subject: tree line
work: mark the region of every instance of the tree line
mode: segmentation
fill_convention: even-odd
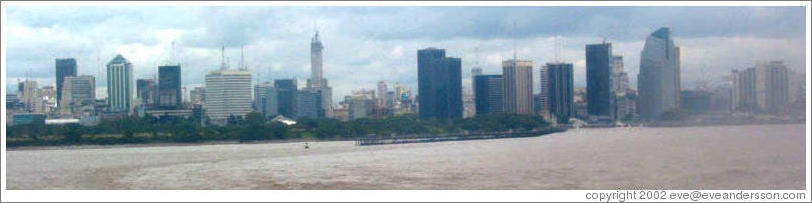
[[[300,118],[295,125],[290,125],[274,122],[257,112],[252,112],[243,117],[230,116],[226,125],[212,125],[197,117],[184,118],[174,117],[130,116],[114,120],[105,120],[94,126],[84,126],[77,124],[54,125],[32,124],[6,127],[7,147],[22,146],[67,145],[86,144],[102,144],[163,143],[190,143],[208,141],[236,141],[245,142],[269,140],[300,139],[331,140],[348,140],[363,136],[383,136],[417,134],[432,134],[470,132],[494,132],[512,130],[528,130],[548,127],[549,123],[539,116],[529,115],[503,114],[505,113],[480,115],[472,118],[449,120],[418,119],[414,114],[378,119],[363,118],[350,121],[342,121],[326,118]]]

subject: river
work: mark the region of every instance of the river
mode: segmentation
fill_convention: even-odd
[[[353,142],[310,142],[310,149],[304,149],[304,143],[229,144],[183,146],[125,147],[90,149],[73,149],[57,147],[47,149],[7,151],[7,189],[14,189],[805,189],[805,125],[791,125],[706,126],[702,127],[576,129],[540,137],[368,146],[355,146]]]

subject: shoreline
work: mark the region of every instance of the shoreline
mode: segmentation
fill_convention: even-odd
[[[140,148],[163,147],[186,146],[202,146],[217,145],[240,144],[280,144],[302,142],[323,142],[346,141],[352,141],[350,140],[323,140],[311,139],[295,138],[297,139],[273,140],[269,140],[246,142],[242,142],[234,140],[207,141],[192,143],[163,142],[147,143],[125,144],[97,145],[86,144],[78,145],[61,145],[39,146],[25,146],[5,147],[6,151],[29,151],[52,150],[59,150],[104,149],[127,148]]]
[[[51,150],[98,149],[131,148],[169,147],[178,146],[200,146],[217,145],[240,144],[279,144],[301,142],[324,142],[347,141],[356,141],[356,139],[334,140],[304,139],[306,138],[293,138],[295,139],[273,140],[268,140],[245,142],[241,142],[237,140],[225,140],[205,141],[193,143],[167,142],[142,143],[126,144],[95,145],[91,144],[69,145],[54,145],[32,146],[17,146],[11,147],[5,146],[5,151],[28,151]],[[645,126],[641,128],[670,128],[695,127],[731,126],[766,125],[805,125],[805,123],[787,122],[779,123],[738,123],[716,124],[673,124],[665,125],[661,124]],[[581,129],[594,129],[617,128],[624,128],[622,127],[599,127],[581,127]],[[549,134],[562,133],[560,132],[554,132]],[[634,128],[640,128],[637,126],[631,126]],[[566,128],[569,130],[575,128]],[[497,138],[501,140],[506,138]]]

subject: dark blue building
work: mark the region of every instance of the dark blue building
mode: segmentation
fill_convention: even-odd
[[[613,121],[615,108],[614,92],[611,79],[612,75],[612,70],[611,66],[612,58],[612,54],[611,43],[594,44],[586,45],[587,86],[587,112],[590,117],[594,117],[600,120],[608,120]]]
[[[277,96],[278,114],[290,118],[296,118],[296,108],[298,92],[297,87],[297,81],[294,79],[279,79],[274,81],[274,85],[277,91]]]
[[[503,112],[503,82],[502,75],[478,75],[474,77],[474,88],[475,90],[474,94],[474,98],[476,110],[476,114],[485,114],[492,113]]]
[[[461,71],[461,59],[457,58],[445,57],[445,49],[429,48],[418,50],[418,89],[419,95],[418,99],[419,105],[419,117],[422,119],[448,119],[461,118],[463,109],[462,104]]]
[[[322,104],[322,92],[320,88],[306,88],[297,92],[296,110],[295,119],[304,118],[322,118],[326,115]]]
[[[548,63],[546,66],[547,79],[548,97],[547,99],[549,106],[550,113],[556,118],[558,123],[565,123],[569,121],[570,117],[574,116],[573,87],[574,80],[573,79],[573,64],[569,63]]]
[[[55,59],[56,79],[57,103],[58,107],[61,101],[63,83],[65,77],[70,76],[77,76],[77,66],[75,58],[67,58],[65,59]]]
[[[166,109],[177,109],[182,107],[181,67],[180,65],[168,66],[159,66],[158,96],[157,100],[159,108]]]

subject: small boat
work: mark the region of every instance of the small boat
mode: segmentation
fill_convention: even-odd
[[[306,142],[304,147],[305,149],[309,149],[309,144]]]

